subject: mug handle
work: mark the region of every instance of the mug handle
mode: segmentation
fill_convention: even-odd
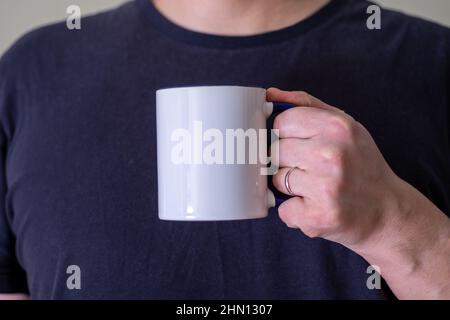
[[[268,180],[269,198],[270,207],[278,208],[283,202],[291,197],[280,192],[275,189],[272,182],[271,176],[268,176]],[[280,113],[295,106],[294,104],[273,102],[272,103],[268,103],[269,105],[270,112],[268,112],[267,127],[268,129],[272,129],[273,125],[273,121],[276,116]],[[268,138],[269,149],[270,147],[270,135]]]

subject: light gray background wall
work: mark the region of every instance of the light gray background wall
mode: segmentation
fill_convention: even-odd
[[[76,4],[80,6],[83,14],[86,14],[108,9],[116,6],[128,0],[0,0],[0,55],[20,36],[26,32],[40,25],[60,20],[63,20],[67,18],[66,9],[69,5]],[[441,23],[450,26],[450,0],[375,0],[387,7],[399,9],[406,12],[433,20]]]

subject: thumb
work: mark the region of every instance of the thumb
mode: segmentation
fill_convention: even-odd
[[[266,97],[267,101],[274,102],[290,103],[300,107],[310,107],[323,109],[336,111],[340,111],[339,109],[329,105],[315,97],[303,91],[284,91],[277,88],[272,87],[266,90]]]

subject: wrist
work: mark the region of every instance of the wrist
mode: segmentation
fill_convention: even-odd
[[[437,248],[448,245],[450,237],[450,220],[424,196],[409,184],[399,178],[392,184],[396,187],[386,189],[387,193],[378,222],[373,228],[371,235],[364,241],[350,248],[372,263],[387,266],[391,265],[397,272],[412,273],[418,270],[426,257]]]

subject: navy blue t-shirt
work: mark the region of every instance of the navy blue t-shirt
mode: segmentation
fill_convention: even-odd
[[[168,21],[146,0],[135,0],[111,11],[81,19],[81,30],[68,30],[65,22],[41,28],[23,37],[0,60],[0,292],[29,292],[34,299],[57,298],[294,298],[356,298],[381,299],[387,297],[387,288],[371,290],[366,286],[368,262],[342,246],[322,239],[310,239],[299,231],[287,228],[273,209],[266,219],[222,222],[178,222],[160,221],[157,216],[157,184],[155,118],[155,90],[164,87],[203,85],[275,86],[288,90],[305,90],[352,115],[370,131],[389,164],[398,175],[421,191],[446,213],[450,212],[449,74],[450,30],[438,25],[387,10],[381,12],[381,30],[369,30],[366,25],[368,2],[356,0],[334,0],[312,16],[290,27],[261,35],[230,37],[207,35],[186,30]],[[74,264],[81,269],[81,289],[71,289],[66,284]]]

